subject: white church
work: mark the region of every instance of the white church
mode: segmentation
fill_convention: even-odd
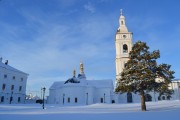
[[[90,80],[86,79],[86,74],[85,76],[84,70],[83,63],[80,63],[80,73],[76,78],[76,71],[73,72],[73,77],[65,81],[54,82],[50,88],[49,87],[49,92],[48,103],[52,104],[71,105],[86,105],[98,103],[125,103],[140,102],[140,96],[137,94],[129,93],[123,94],[115,93],[114,90],[114,85],[115,87],[113,80]],[[119,27],[116,33],[115,40],[116,56],[115,60],[116,64],[116,79],[120,78],[120,74],[123,70],[125,63],[128,61],[129,57],[129,53],[131,50],[133,44],[132,39],[132,32],[129,32],[126,26],[125,18],[122,13],[122,9],[121,12],[119,20]],[[168,97],[164,95],[164,96],[159,97],[159,94],[154,92],[148,93],[146,93],[146,101],[150,101],[167,100],[171,99],[180,100],[180,80],[173,80],[173,81],[169,86],[169,88],[174,90],[174,93],[171,98]],[[117,83],[115,80],[115,84]]]

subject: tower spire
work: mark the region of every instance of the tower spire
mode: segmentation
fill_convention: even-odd
[[[74,68],[73,73],[73,77],[76,77],[76,70]]]
[[[128,30],[125,23],[125,17],[123,15],[123,9],[120,9],[120,15],[119,22],[119,26],[118,30],[122,32],[128,32]]]

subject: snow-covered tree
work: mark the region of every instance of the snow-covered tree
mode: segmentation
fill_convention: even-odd
[[[159,95],[166,94],[171,95],[172,91],[168,89],[168,86],[171,81],[174,77],[173,75],[175,71],[171,71],[170,68],[171,66],[167,64],[162,64],[158,65],[156,61],[156,59],[160,58],[160,54],[159,50],[156,50],[152,52],[149,51],[149,47],[147,46],[145,42],[138,41],[133,45],[132,49],[129,54],[129,59],[127,63],[126,63],[122,73],[121,72],[121,77],[122,78],[118,79],[118,84],[116,88],[116,92],[124,93],[125,92],[130,92],[139,93],[139,94],[141,98],[141,109],[142,111],[146,111],[145,97],[145,93],[152,91],[158,92],[161,94]],[[162,80],[157,80],[157,78],[159,78]]]

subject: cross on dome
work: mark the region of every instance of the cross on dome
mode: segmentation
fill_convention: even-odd
[[[120,9],[120,14],[122,17],[123,13],[123,9]]]

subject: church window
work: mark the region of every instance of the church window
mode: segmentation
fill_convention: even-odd
[[[127,103],[132,103],[132,93],[128,92],[127,95]]]
[[[126,38],[128,36],[124,35],[123,34],[123,38]]]
[[[78,101],[77,97],[76,99],[75,97],[75,103],[79,102]]]
[[[162,100],[165,100],[165,96],[164,97],[163,95]]]
[[[70,103],[70,98],[68,96],[68,103]]]
[[[123,53],[127,53],[128,51],[128,47],[125,43],[123,46]]]
[[[152,98],[150,94],[146,94],[145,97],[145,101],[152,101]]]
[[[100,98],[100,102],[103,103],[103,98]]]
[[[122,26],[124,24],[122,20],[121,23]]]
[[[171,96],[168,95],[167,98],[167,100],[170,100]]]
[[[13,80],[15,80],[15,76],[13,76]]]
[[[158,100],[161,100],[161,97],[159,95]]]

